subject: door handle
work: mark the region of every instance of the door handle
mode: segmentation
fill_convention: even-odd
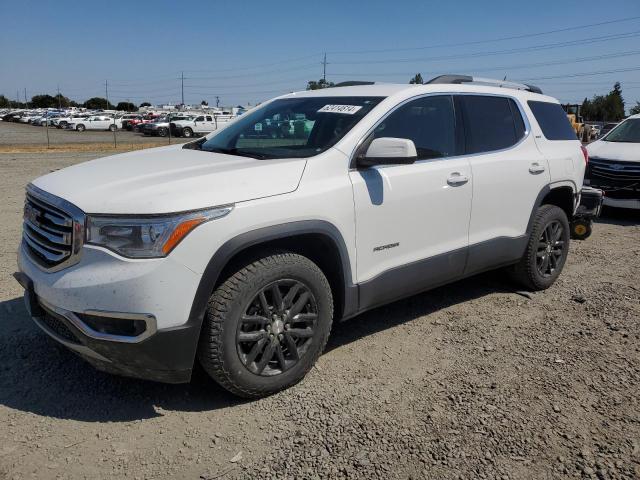
[[[529,172],[532,174],[539,174],[544,172],[545,171],[545,167],[536,162],[535,162],[531,164],[529,168]]]
[[[453,172],[447,180],[447,184],[454,187],[459,186],[466,184],[469,180],[468,176],[462,175],[458,172]]]

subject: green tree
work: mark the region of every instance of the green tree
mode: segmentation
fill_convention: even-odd
[[[30,105],[34,108],[50,108],[57,107],[57,100],[53,96],[46,94],[36,95],[31,98]]]
[[[424,83],[423,78],[421,75],[421,73],[417,73],[414,77],[410,79],[409,84],[422,84]]]
[[[582,105],[581,114],[585,120],[598,121],[618,121],[624,118],[625,114],[625,106],[620,83],[616,82],[610,92],[606,95],[594,95],[591,100],[585,99]]]
[[[116,107],[116,110],[123,111],[131,112],[136,110],[136,108],[134,104],[130,102],[119,102]]]
[[[100,97],[94,97],[84,102],[83,107],[90,109],[102,109],[106,110],[116,108],[104,98]]]
[[[321,79],[317,81],[309,81],[307,86],[306,89],[309,90],[314,90],[328,88],[336,86],[333,82],[329,82],[325,79]]]
[[[151,105],[152,104],[148,102],[144,102],[139,105],[140,109],[142,107],[150,107]]]
[[[206,100],[202,100],[201,102],[201,106],[208,106],[208,102]]]
[[[0,95],[0,108],[6,108],[11,107],[11,102],[8,98],[3,95]]]
[[[640,101],[636,101],[636,105],[630,109],[630,115],[633,115],[640,114]]]

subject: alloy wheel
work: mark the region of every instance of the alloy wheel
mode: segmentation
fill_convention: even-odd
[[[282,279],[263,287],[248,304],[239,322],[236,337],[236,347],[241,361],[248,370],[257,375],[266,376],[279,375],[295,366],[305,354],[313,338],[318,316],[318,310],[316,300],[308,286],[298,280]]]
[[[536,254],[536,264],[539,274],[544,277],[548,277],[552,276],[560,265],[564,253],[565,243],[563,239],[564,228],[559,220],[555,220],[546,225],[539,239]]]

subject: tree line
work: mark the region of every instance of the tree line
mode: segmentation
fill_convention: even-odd
[[[60,94],[55,95],[43,94],[32,96],[28,103],[11,100],[4,95],[0,95],[0,108],[56,108],[79,107],[95,110],[101,109],[104,110],[134,111],[141,107],[152,105],[148,102],[144,102],[137,106],[133,103],[129,102],[120,102],[115,105],[101,97],[93,97],[80,104]]]

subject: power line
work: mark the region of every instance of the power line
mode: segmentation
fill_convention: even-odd
[[[474,58],[488,56],[504,55],[509,54],[540,50],[546,50],[571,46],[588,44],[635,37],[640,36],[640,31],[620,33],[596,37],[586,38],[575,40],[523,47],[501,50],[470,53],[431,57],[394,59],[365,60],[349,62],[332,62],[336,64],[354,65],[373,64],[406,63],[430,61],[437,61],[457,59]]]
[[[369,50],[339,51],[333,51],[327,52],[333,54],[352,54],[375,53],[382,53],[398,51],[425,50],[425,49],[446,48],[475,45],[489,43],[535,37],[570,31],[579,30],[587,28],[613,24],[632,21],[640,19],[640,16],[629,17],[596,23],[539,32],[527,34],[509,36],[490,39],[463,42],[415,47]]]
[[[572,78],[586,76],[604,75],[605,74],[618,73],[634,71],[639,71],[640,67],[634,67],[630,68],[618,69],[603,71],[589,72],[585,72],[570,74],[559,75],[555,76],[537,77],[527,79],[526,81],[531,81],[551,79],[562,78]]]
[[[573,63],[580,63],[590,61],[617,58],[640,55],[640,50],[635,50],[588,57],[583,57],[575,59],[566,59],[549,62],[530,63],[514,65],[508,65],[493,67],[474,68],[462,67],[471,72],[496,71],[504,71],[517,69],[541,67],[545,66],[562,65]],[[392,73],[388,72],[366,72],[364,73],[335,73],[331,75],[344,77],[355,76],[399,76],[414,75],[416,72],[396,72]],[[460,70],[452,66],[451,71]]]

